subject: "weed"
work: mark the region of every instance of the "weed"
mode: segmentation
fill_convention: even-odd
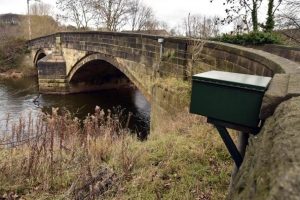
[[[204,119],[186,113],[180,113],[180,120],[172,122],[161,122],[166,124],[160,133],[152,133],[146,142],[141,142],[130,133],[126,126],[122,126],[122,117],[120,112],[109,111],[105,112],[97,106],[94,114],[86,117],[82,124],[77,118],[73,118],[69,112],[53,109],[51,114],[41,114],[36,117],[29,116],[23,117],[15,124],[8,124],[10,132],[1,140],[0,153],[0,197],[9,198],[10,196],[21,197],[28,199],[151,199],[159,198],[170,199],[220,199],[225,197],[230,178],[230,171],[231,161],[221,140],[212,126],[206,124]]]

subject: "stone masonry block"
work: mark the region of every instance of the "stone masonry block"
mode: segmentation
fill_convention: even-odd
[[[272,115],[273,115],[274,111],[279,104],[293,97],[300,96],[300,89],[299,85],[300,79],[300,74],[276,74],[273,78],[269,87],[264,96],[260,113],[260,119],[264,120]]]
[[[299,96],[300,92],[300,74],[292,74],[294,75],[290,75],[289,83],[288,88],[287,94],[290,99],[290,97]]]

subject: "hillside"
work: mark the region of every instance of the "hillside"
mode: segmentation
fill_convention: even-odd
[[[8,13],[10,14],[4,14],[0,15],[0,38],[7,37],[13,37],[17,38],[28,39],[29,35],[28,20],[28,16],[26,15],[22,15],[14,14]],[[53,33],[58,31],[59,29],[59,24],[55,21],[53,17],[49,16],[30,16],[31,24],[32,38],[33,38]]]

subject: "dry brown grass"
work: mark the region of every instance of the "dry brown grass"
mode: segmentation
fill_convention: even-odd
[[[124,190],[117,199],[206,199],[224,199],[226,194],[230,179],[230,175],[231,161],[222,141],[213,127],[205,123],[206,119],[183,112],[179,114],[177,120],[165,122],[163,126],[149,137],[148,141],[142,146],[130,147],[136,149],[143,153],[143,156],[139,156],[135,164],[132,181],[126,183]]]
[[[231,162],[221,140],[216,133],[213,127],[207,125],[203,119],[183,112],[179,121],[166,123],[162,134],[157,132],[152,134],[147,141],[141,142],[132,135],[127,128],[121,125],[122,117],[120,112],[109,112],[105,114],[103,110],[96,108],[95,114],[87,117],[82,125],[78,119],[74,118],[67,112],[54,109],[52,115],[46,115],[42,114],[36,118],[31,117],[21,118],[17,124],[9,125],[11,131],[1,143],[8,143],[0,148],[0,196],[9,197],[9,196],[22,197],[28,199],[204,199],[223,199],[226,193],[230,178],[230,170]]]
[[[113,143],[124,143],[125,147],[124,136],[129,132],[127,128],[122,128],[121,125],[119,113],[113,113],[109,111],[106,116],[102,109],[96,108],[95,114],[86,118],[82,125],[78,119],[72,117],[70,113],[63,111],[59,116],[58,109],[53,109],[51,115],[41,114],[34,119],[30,114],[26,118],[20,118],[18,122],[6,126],[11,127],[9,133],[1,140],[0,156],[2,161],[0,164],[0,194],[6,196],[11,193],[22,195],[36,191],[52,192],[57,193],[63,192],[67,188],[79,177],[83,180],[87,181],[93,177],[113,152],[111,147]],[[124,173],[128,173],[129,168],[126,166],[130,161],[123,152],[124,158],[120,159],[124,162]]]

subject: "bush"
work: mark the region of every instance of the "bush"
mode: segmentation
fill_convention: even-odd
[[[0,48],[0,72],[6,71],[6,70],[17,67],[20,62],[21,58],[22,58],[26,51],[26,47],[25,42],[23,39],[19,39],[8,37],[3,37],[2,39],[1,37]]]
[[[213,40],[227,43],[243,45],[254,45],[273,44],[279,44],[281,43],[281,39],[280,36],[274,33],[264,32],[250,32],[252,33],[248,33],[233,35],[225,34],[219,37],[213,39]]]

